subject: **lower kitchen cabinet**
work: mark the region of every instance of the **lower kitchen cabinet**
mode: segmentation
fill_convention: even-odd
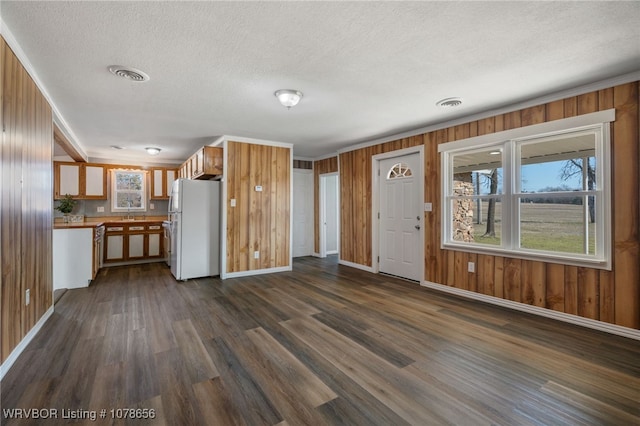
[[[153,222],[141,223],[137,222],[132,224],[120,225],[106,225],[105,234],[104,262],[109,263],[146,260],[156,258],[161,259],[163,254],[162,227],[161,222]]]
[[[162,225],[158,224],[154,224],[147,227],[148,233],[147,235],[148,239],[148,247],[147,256],[150,258],[159,258],[163,257],[163,232]]]
[[[137,225],[135,226],[129,226],[128,231],[126,236],[127,240],[127,260],[139,260],[145,258],[145,233],[146,225]]]
[[[140,259],[145,257],[144,246],[145,234],[133,234],[127,236],[128,240],[128,254],[127,259]]]
[[[104,262],[112,262],[125,260],[124,239],[124,226],[111,226],[107,225],[105,228],[105,233]]]

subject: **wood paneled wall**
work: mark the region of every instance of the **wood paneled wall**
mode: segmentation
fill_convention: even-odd
[[[432,132],[413,138],[410,142],[398,141],[340,154],[341,190],[341,259],[371,267],[371,159],[373,155],[417,143],[425,143],[425,202],[433,202],[433,212],[425,213],[425,280],[462,289],[637,329],[640,328],[640,200],[639,83],[635,82]],[[611,271],[440,249],[441,227],[441,180],[438,144],[593,112],[616,108],[616,120],[612,126],[612,208],[613,270]],[[476,262],[476,273],[467,272],[468,261]]]
[[[372,156],[396,150],[417,146],[423,143],[423,136],[419,135],[340,154],[339,160],[340,176],[340,227],[341,231],[340,246],[340,259],[353,263],[368,266],[372,266],[371,234],[372,184],[371,180],[372,166]]]
[[[320,202],[319,198],[320,184],[320,175],[322,174],[338,172],[338,156],[315,161],[313,162],[314,177],[314,253],[320,253],[320,219],[319,208]]]
[[[3,363],[25,336],[53,304],[52,251],[52,184],[53,126],[51,108],[4,39],[0,38],[2,105],[2,151],[0,171],[2,189],[0,218],[1,300],[1,358]],[[25,292],[30,289],[30,305],[26,305]]]
[[[227,147],[227,164],[226,168],[227,190],[226,206],[227,212],[227,234],[226,271],[229,273],[290,266],[290,221],[291,179],[291,149],[287,148],[228,141]],[[254,259],[254,251],[260,251],[259,259]],[[263,186],[261,192],[254,191],[257,185]],[[236,207],[231,207],[231,199],[236,199]]]

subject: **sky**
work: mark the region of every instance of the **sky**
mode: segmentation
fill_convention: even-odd
[[[556,162],[540,163],[536,164],[526,165],[522,167],[522,178],[523,192],[538,192],[542,189],[548,187],[559,187],[567,184],[572,190],[581,190],[581,180],[579,176],[575,176],[568,180],[564,180],[560,177],[561,171],[564,161],[558,161]]]
[[[568,186],[570,190],[582,190],[581,177],[578,175],[564,181],[561,177],[561,171],[565,161],[557,161],[555,162],[549,162],[526,165],[522,166],[522,188],[523,192],[541,192],[541,190],[550,187],[558,188],[556,187]],[[489,194],[488,181],[483,179],[481,182],[482,187],[481,194]],[[499,186],[501,188],[502,178],[500,175]]]

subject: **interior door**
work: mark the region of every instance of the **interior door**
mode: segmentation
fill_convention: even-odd
[[[313,174],[311,170],[300,170],[296,169],[293,173],[293,234],[292,232],[293,248],[292,253],[294,257],[307,256],[312,255],[313,251]]]
[[[379,251],[379,271],[417,281],[421,281],[423,268],[422,251],[422,237],[423,227],[422,198],[420,180],[421,179],[420,156],[419,152],[402,156],[380,160],[379,165],[380,174],[379,183],[380,204],[379,235],[380,244]]]
[[[338,254],[339,228],[339,193],[338,176],[336,173],[320,175],[320,189],[319,206],[320,214],[319,251],[320,257],[325,257],[332,254]]]

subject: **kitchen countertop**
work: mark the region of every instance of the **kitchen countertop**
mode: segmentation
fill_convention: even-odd
[[[88,228],[92,228],[97,227],[103,224],[105,222],[94,222],[86,221],[84,222],[74,222],[70,223],[58,222],[54,222],[53,229],[69,229]]]
[[[167,216],[160,216],[156,217],[149,217],[132,220],[124,220],[120,218],[113,217],[113,218],[106,217],[100,218],[85,218],[85,221],[81,222],[72,222],[66,223],[59,220],[54,220],[53,229],[67,229],[88,228],[92,228],[108,224],[114,224],[123,225],[135,223],[140,224],[156,223],[165,221]]]

